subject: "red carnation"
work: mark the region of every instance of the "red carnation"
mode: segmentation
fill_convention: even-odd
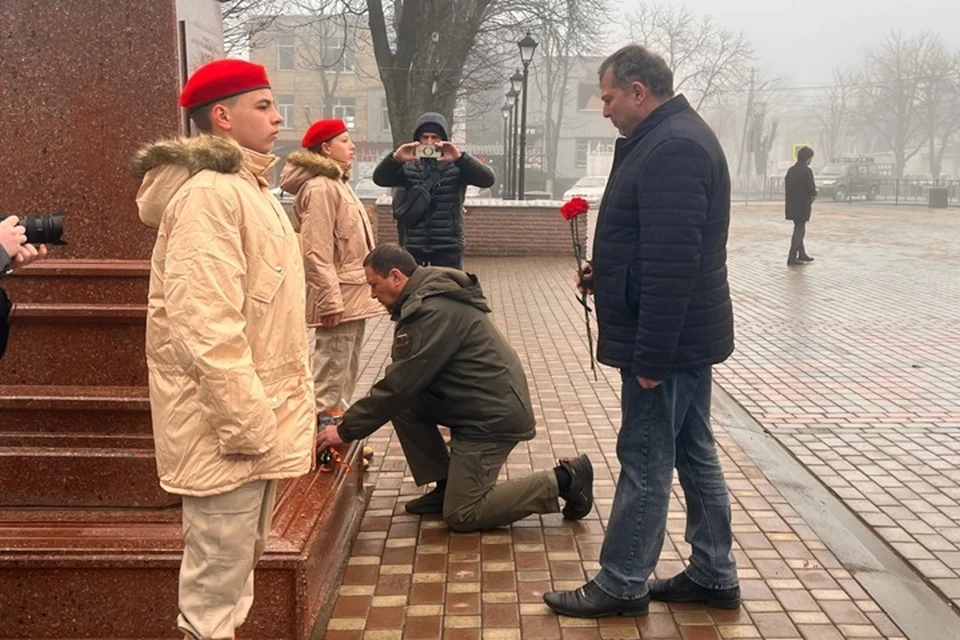
[[[577,217],[586,213],[589,209],[589,204],[585,199],[578,197],[574,197],[562,206],[560,210],[561,214],[565,220],[571,221]]]

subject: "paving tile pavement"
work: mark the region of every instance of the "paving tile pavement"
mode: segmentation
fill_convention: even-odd
[[[494,319],[518,350],[529,378],[539,429],[537,439],[516,447],[501,477],[517,477],[555,464],[555,458],[581,452],[589,453],[596,469],[597,508],[586,520],[571,525],[557,516],[534,516],[505,529],[475,534],[450,533],[438,518],[408,516],[402,505],[421,491],[414,484],[389,424],[369,440],[377,455],[367,475],[375,491],[352,553],[325,638],[330,639],[475,639],[706,638],[897,638],[903,635],[719,425],[715,429],[733,498],[736,549],[744,598],[742,610],[730,612],[689,605],[653,604],[647,618],[584,620],[554,617],[544,606],[540,597],[545,590],[577,587],[595,572],[619,469],[614,450],[619,419],[619,375],[601,367],[597,383],[591,378],[581,317],[569,284],[573,260],[551,259],[469,259],[467,268],[477,273],[494,309]],[[682,496],[678,484],[672,500],[667,538],[656,574],[662,578],[681,570],[686,553]],[[375,382],[388,362],[391,324],[385,317],[369,323],[359,393]]]
[[[785,263],[791,225],[783,220],[781,205],[738,207],[733,218],[729,246],[732,289],[738,326],[737,352],[717,370],[717,380],[752,415],[955,606],[960,607],[960,324],[960,221],[955,210],[816,203],[805,245],[816,260],[812,265],[788,268]]]

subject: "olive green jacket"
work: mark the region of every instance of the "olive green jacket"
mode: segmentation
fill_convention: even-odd
[[[450,429],[452,437],[464,440],[506,442],[529,440],[535,436],[535,423],[527,381],[517,354],[491,320],[489,307],[475,276],[457,270],[437,267],[417,267],[394,306],[392,318],[396,322],[392,352],[393,362],[387,368],[384,378],[376,383],[368,396],[358,401],[347,411],[339,428],[340,437],[348,441],[365,438],[402,411],[411,410]]]

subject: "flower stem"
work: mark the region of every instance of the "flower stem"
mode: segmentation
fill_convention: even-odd
[[[586,294],[583,293],[579,295],[578,299],[584,310],[584,317],[588,342],[588,348],[590,355],[590,366],[593,373],[594,381],[598,380],[593,346],[592,331],[589,314],[589,307]],[[571,232],[575,258],[577,263],[578,275],[582,277],[583,271],[582,265],[583,259],[583,248],[579,236],[579,230],[577,224],[577,218],[573,218],[570,222]]]

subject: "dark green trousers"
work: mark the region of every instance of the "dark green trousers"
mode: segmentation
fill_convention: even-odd
[[[532,514],[559,512],[559,490],[554,471],[548,470],[497,484],[498,475],[517,442],[476,441],[459,439],[453,434],[448,448],[435,422],[415,411],[408,411],[398,416],[392,421],[415,481],[419,486],[446,478],[447,484],[443,508],[443,517],[449,527],[456,531],[472,531],[505,526]]]

